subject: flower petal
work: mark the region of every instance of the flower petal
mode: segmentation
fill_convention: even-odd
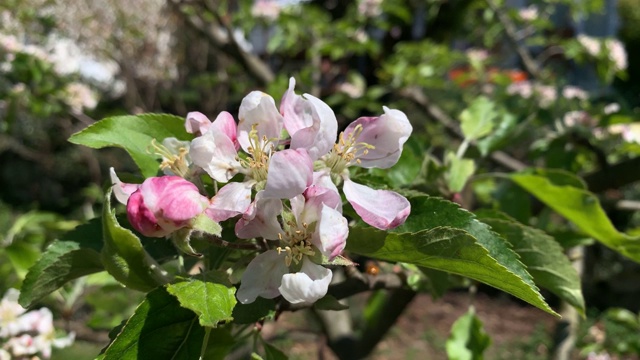
[[[363,185],[355,183],[348,179],[345,179],[343,189],[345,196],[356,212],[366,223],[379,229],[386,230],[402,225],[410,213],[410,204],[407,199],[395,192],[386,190],[375,190]]]
[[[189,133],[201,135],[206,133],[211,125],[212,124],[208,117],[200,112],[189,112],[186,117],[185,126],[186,131]]]
[[[210,130],[225,134],[234,144],[236,151],[240,148],[237,138],[237,126],[233,117],[229,112],[222,111],[216,118],[212,124]]]
[[[313,234],[312,243],[320,250],[322,254],[329,258],[330,261],[337,256],[341,254],[344,249],[348,235],[349,230],[347,221],[341,213],[328,206],[324,205],[322,208],[322,212],[317,224],[315,233]]]
[[[366,168],[378,167],[379,168],[388,168],[394,165],[398,160],[402,152],[402,147],[412,132],[412,127],[407,117],[403,112],[383,107],[385,114],[378,117],[362,117],[354,121],[345,129],[344,134],[345,138],[354,131],[358,125],[362,125],[362,131],[357,137],[357,142],[363,142],[373,146],[376,148],[368,149],[367,154],[361,154],[357,157],[360,161],[359,166]]]
[[[293,150],[293,149],[279,151],[272,155],[270,162],[265,189],[265,198],[289,199],[303,193],[313,180],[313,162],[307,153],[304,149]]]
[[[121,182],[117,175],[116,176],[115,170],[112,166],[110,169],[110,175],[111,181],[113,185],[113,192],[117,200],[122,204],[126,205],[130,195],[138,189],[140,185],[138,184],[133,184],[125,183]]]
[[[241,303],[245,304],[254,302],[258,296],[269,299],[274,298],[280,295],[279,288],[282,282],[282,278],[288,271],[285,262],[285,253],[280,254],[275,250],[269,250],[259,255],[251,261],[243,274],[241,284],[236,294],[236,296]]]
[[[231,182],[222,187],[218,192],[211,200],[211,204],[204,212],[212,219],[217,222],[223,221],[235,216],[242,214],[248,209],[251,204],[251,193],[252,183],[246,182]]]
[[[209,131],[204,135],[196,138],[191,142],[190,151],[191,158],[194,164],[202,168],[215,180],[221,182],[228,182],[239,170],[241,166],[237,159],[237,152],[232,140],[224,133],[216,131]]]
[[[286,300],[293,304],[303,303],[304,304],[312,304],[326,295],[330,283],[332,278],[332,271],[314,263],[305,256],[303,260],[301,271],[296,273],[285,274],[282,278],[282,282],[279,291]]]
[[[312,160],[316,160],[331,150],[336,139],[337,135],[337,120],[333,111],[328,105],[321,100],[309,94],[305,94],[304,97],[296,95],[293,89],[295,85],[295,80],[291,77],[289,87],[283,97],[280,108],[284,121],[284,125],[291,137],[291,143],[290,147],[293,149],[303,148],[307,150]]]
[[[251,145],[249,138],[249,134],[255,124],[260,141],[260,146],[264,145],[263,137],[266,137],[268,142],[280,138],[283,125],[283,119],[276,107],[273,98],[267,94],[257,91],[253,91],[243,99],[239,109],[238,138],[240,145],[245,152],[249,152],[248,150]]]
[[[282,201],[278,199],[264,199],[264,191],[260,191],[256,196],[255,200],[243,215],[236,223],[235,228],[236,235],[240,238],[247,239],[258,237],[262,237],[269,240],[277,240],[279,234],[283,232],[277,218],[283,210]]]

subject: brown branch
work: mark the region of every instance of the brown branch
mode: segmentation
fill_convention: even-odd
[[[499,6],[494,3],[493,0],[486,0],[486,2],[496,15],[499,21],[504,28],[508,40],[520,58],[527,72],[535,78],[540,78],[540,68],[527,49],[519,42],[518,38],[517,29],[515,25]]]
[[[198,14],[189,14],[183,7],[184,4],[179,0],[172,0],[168,2],[175,10],[178,15],[182,16],[186,23],[201,34],[208,40],[210,44],[234,59],[260,83],[264,85],[273,81],[275,76],[269,66],[258,57],[242,49],[233,36],[233,31],[229,25],[224,22],[213,8],[210,10],[217,22],[206,23]]]

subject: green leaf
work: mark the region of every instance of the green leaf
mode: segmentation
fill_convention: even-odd
[[[173,115],[163,114],[144,114],[139,115],[116,116],[103,119],[79,132],[72,135],[68,140],[72,143],[98,149],[106,147],[120,147],[127,151],[138,166],[145,177],[150,177],[156,175],[159,169],[158,156],[147,151],[153,138],[160,142],[167,137],[175,137],[181,140],[191,140],[191,135],[187,133],[184,127],[184,119]]]
[[[200,326],[216,327],[220,322],[233,320],[232,313],[236,303],[235,292],[235,287],[226,284],[216,279],[211,279],[201,280],[192,278],[173,284],[167,285],[167,291],[172,295],[176,296],[181,306],[189,309],[198,315]]]
[[[157,262],[146,252],[141,243],[139,238],[131,231],[120,226],[111,207],[111,195],[112,189],[110,188],[106,194],[103,209],[103,230],[104,246],[101,252],[101,259],[106,270],[117,280],[126,286],[134,289],[146,292],[170,281],[165,274],[163,274]]]
[[[477,146],[482,156],[486,156],[493,151],[505,145],[510,141],[513,141],[513,134],[515,127],[517,124],[517,118],[513,114],[504,112],[504,109],[501,117],[499,115],[499,123],[494,131],[493,131],[485,138],[477,142]]]
[[[446,161],[449,167],[447,172],[445,175],[449,190],[455,193],[461,192],[467,182],[467,180],[476,172],[474,160],[458,158],[453,152],[449,152],[446,157]]]
[[[265,353],[265,360],[287,360],[288,358],[283,352],[274,346],[266,342],[263,342]]]
[[[505,240],[490,230],[489,226],[477,220],[473,214],[461,208],[455,203],[438,198],[415,194],[408,197],[413,211],[404,224],[385,237],[385,233],[369,228],[356,227],[350,230],[350,237],[347,243],[347,249],[360,254],[389,261],[405,262],[465,276],[488,284],[522,299],[543,310],[556,315],[543,300],[531,276]]]
[[[580,277],[563,251],[563,249],[555,239],[540,230],[529,227],[509,219],[494,218],[480,218],[486,223],[490,225],[492,229],[501,235],[511,243],[515,252],[519,254],[522,261],[527,267],[537,285],[550,291],[576,308],[581,315],[585,317],[585,305],[581,287]]]
[[[94,219],[85,224],[80,226],[66,234],[59,240],[54,241],[45,251],[37,262],[29,271],[22,285],[19,302],[24,308],[29,307],[44,297],[62,286],[69,281],[90,274],[105,270],[100,260],[100,252],[102,245],[100,219]]]
[[[489,99],[483,96],[479,96],[471,103],[469,107],[460,114],[461,125],[461,129],[464,135],[467,140],[474,140],[480,138],[489,134],[495,125],[494,120],[498,114],[495,109],[495,104]]]
[[[238,303],[234,308],[232,315],[236,324],[249,324],[254,323],[268,316],[275,311],[275,301],[272,299],[266,299],[259,296],[254,302],[247,304]]]
[[[41,255],[40,247],[35,244],[22,240],[14,240],[10,245],[4,248],[5,251],[11,263],[19,278],[24,278],[30,268],[37,262]]]
[[[204,328],[199,325],[197,316],[191,311],[181,307],[177,299],[167,293],[164,288],[159,288],[149,293],[126,323],[120,332],[104,353],[104,360],[164,359],[185,360],[199,359],[204,338]]]
[[[472,306],[467,313],[458,318],[452,326],[451,334],[446,343],[446,349],[449,360],[482,360],[484,351],[490,346],[491,340],[488,334],[484,331],[481,320],[475,314]]]
[[[451,286],[451,283],[449,279],[449,274],[446,272],[424,267],[419,267],[420,271],[428,278],[430,294],[434,300],[442,297]]]
[[[509,176],[513,181],[558,213],[574,223],[581,231],[599,241],[606,246],[635,261],[640,263],[640,238],[629,236],[616,230],[601,206],[597,197],[582,186],[583,182],[578,178],[564,171],[548,171],[534,174],[528,173],[516,173]]]
[[[512,272],[499,261],[490,255],[486,248],[481,245],[478,240],[464,230],[447,227],[438,227],[413,233],[390,234],[374,229],[357,227],[350,230],[350,237],[347,243],[347,250],[359,254],[378,259],[393,262],[403,262],[461,275],[488,284],[522,299],[543,310],[556,315],[543,300],[534,284],[524,280]],[[504,242],[502,252],[511,251]],[[520,264],[521,270],[525,268]]]

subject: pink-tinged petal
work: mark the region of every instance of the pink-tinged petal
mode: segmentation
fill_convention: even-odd
[[[242,304],[246,304],[254,302],[258,296],[269,299],[274,298],[280,295],[279,288],[282,282],[282,278],[288,271],[285,262],[285,253],[280,254],[275,250],[269,250],[259,255],[250,262],[242,277],[241,284],[236,294],[236,296]]]
[[[358,125],[362,125],[362,131],[357,137],[357,142],[363,142],[374,146],[374,149],[369,149],[366,155],[360,152],[358,157],[361,162],[357,165],[366,168],[388,168],[394,165],[398,160],[401,155],[403,146],[412,132],[412,127],[407,117],[403,112],[384,107],[385,114],[378,117],[362,117],[351,123],[344,132],[345,137],[352,133]]]
[[[289,199],[303,193],[306,188],[313,182],[313,162],[307,153],[304,149],[293,150],[292,148],[274,153],[270,160],[265,189],[265,198]]]
[[[254,201],[240,219],[236,223],[235,230],[236,234],[239,238],[248,239],[258,237],[262,237],[268,240],[275,240],[279,239],[279,234],[284,233],[277,218],[283,210],[282,201],[278,199],[264,199],[264,191],[259,191]]]
[[[342,200],[337,190],[329,189],[313,184],[306,189],[303,195],[305,199],[304,209],[297,219],[299,223],[305,223],[310,224],[319,220],[324,206],[327,206],[341,214],[342,210]]]
[[[139,188],[139,184],[133,184],[125,183],[121,182],[117,175],[116,176],[115,170],[112,166],[110,169],[110,175],[111,181],[113,185],[113,192],[116,198],[121,204],[126,205],[130,195],[134,192]]]
[[[238,138],[240,145],[245,152],[249,152],[248,150],[251,145],[249,138],[249,134],[255,124],[258,136],[260,140],[260,146],[264,145],[263,136],[269,141],[280,139],[283,123],[283,119],[276,107],[273,98],[267,94],[259,91],[253,91],[243,99],[239,109]]]
[[[286,274],[282,277],[282,282],[279,291],[286,300],[293,304],[312,304],[326,295],[330,283],[332,278],[332,271],[314,263],[306,257],[303,259],[301,271],[296,273]]]
[[[394,228],[404,223],[410,212],[410,204],[407,199],[395,192],[386,190],[375,190],[363,185],[358,184],[346,179],[343,186],[343,190],[347,199],[359,216],[368,224],[379,229],[385,230]]]
[[[217,117],[212,124],[210,130],[225,134],[233,143],[237,152],[240,146],[237,139],[237,126],[233,117],[231,114],[223,110]]]
[[[164,229],[160,227],[154,213],[145,205],[142,194],[138,191],[135,191],[129,198],[127,205],[127,216],[129,221],[133,227],[142,234],[149,237],[163,237],[168,235],[174,230],[170,229]]]
[[[304,97],[296,95],[293,89],[295,85],[295,80],[291,77],[289,87],[285,93],[281,102],[280,111],[283,116],[284,121],[284,125],[291,137],[291,142],[290,147],[293,149],[303,148],[307,150],[312,160],[316,160],[331,150],[335,142],[337,135],[337,120],[333,111],[328,105],[321,100],[309,94],[305,94]]]
[[[210,132],[193,140],[190,147],[190,155],[192,160],[195,165],[200,167],[215,180],[219,182],[228,182],[242,167],[237,158],[237,152],[232,140],[228,138],[225,133],[214,131],[208,131]]]
[[[312,242],[321,252],[325,256],[331,260],[342,253],[346,244],[349,230],[347,221],[341,213],[330,207],[323,205],[322,212],[320,218],[316,226],[316,230],[313,235]]]
[[[209,120],[207,116],[199,112],[188,112],[185,123],[185,128],[187,132],[198,135],[202,135],[206,133],[212,124],[210,120]]]
[[[237,183],[239,182],[233,182],[227,184],[221,188],[215,196],[211,199],[211,203],[205,212],[210,218],[217,222],[223,221],[235,216],[245,213],[251,204],[251,192],[252,184],[247,182]]]
[[[183,178],[176,176],[150,177],[140,185],[139,189],[130,196],[127,205],[127,212],[128,218],[133,227],[144,235],[152,237],[163,237],[183,227],[187,226],[189,221],[203,212],[209,204],[209,200],[204,196],[200,194],[196,186]]]
[[[305,197],[301,194],[290,199],[290,203],[292,212],[296,221],[299,224],[303,224],[301,223],[305,221],[301,219],[301,214],[302,214],[305,208],[305,201],[306,203]]]

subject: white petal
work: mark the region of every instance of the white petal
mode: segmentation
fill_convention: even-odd
[[[211,125],[211,121],[209,120],[207,116],[199,112],[189,112],[186,117],[185,128],[188,133],[197,134],[205,134],[208,130]]]
[[[268,142],[280,138],[283,125],[283,120],[275,105],[273,98],[267,94],[257,91],[253,91],[243,99],[239,109],[238,137],[238,141],[245,152],[248,152],[248,149],[251,145],[249,139],[249,134],[255,124],[260,141],[260,146],[264,145],[263,137],[266,137]]]
[[[140,184],[133,184],[125,183],[121,182],[117,175],[116,176],[115,170],[112,166],[110,169],[110,175],[111,181],[113,185],[113,192],[117,200],[122,204],[126,205],[129,198],[131,194],[137,190]]]
[[[378,117],[362,117],[351,123],[344,132],[345,136],[353,132],[358,125],[362,125],[362,131],[357,138],[357,142],[364,142],[375,147],[374,149],[369,149],[367,154],[362,154],[358,157],[361,161],[358,166],[369,168],[375,167],[382,168],[388,168],[394,165],[398,160],[402,152],[403,146],[412,132],[412,127],[408,119],[404,113],[398,110],[394,110],[384,107],[385,114]]]
[[[288,271],[285,262],[285,253],[280,254],[275,250],[269,250],[259,255],[251,261],[243,274],[241,284],[236,294],[236,296],[241,303],[245,304],[254,302],[258,296],[269,299],[274,298],[280,295],[279,288],[282,282],[282,278]]]
[[[191,158],[194,164],[202,168],[214,179],[220,182],[228,182],[238,171],[242,167],[236,158],[237,154],[235,147],[231,139],[228,138],[226,134],[215,131],[208,131],[205,135],[198,137],[191,142],[190,153]]]
[[[258,237],[262,237],[269,240],[277,240],[279,234],[283,232],[277,218],[283,210],[282,201],[278,199],[264,199],[264,191],[260,191],[256,196],[255,200],[243,215],[237,222],[235,228],[236,235],[240,238],[247,239]]]
[[[312,183],[313,177],[313,163],[306,150],[302,149],[295,150],[287,149],[275,153],[270,160],[264,197],[268,198],[289,199],[303,193],[306,188]]]
[[[326,188],[313,184],[305,190],[304,195],[305,199],[304,210],[298,218],[299,222],[303,222],[309,224],[313,223],[319,220],[324,206],[327,206],[341,214],[342,210],[342,200],[340,195],[337,190]]]
[[[325,205],[324,204],[320,218],[316,226],[316,231],[313,236],[312,242],[321,252],[324,255],[331,260],[342,253],[346,244],[349,230],[347,221],[341,213]]]
[[[282,283],[279,290],[283,297],[292,304],[304,303],[302,304],[312,304],[326,295],[330,283],[332,278],[332,271],[314,263],[305,256],[301,271],[296,273],[286,274],[282,277]]]
[[[223,186],[211,200],[211,203],[205,212],[211,218],[217,222],[223,221],[235,216],[245,213],[251,204],[251,193],[252,183],[246,182],[232,182]]]
[[[368,224],[379,229],[385,230],[394,228],[404,223],[410,212],[410,204],[407,199],[395,192],[386,190],[375,190],[363,185],[358,184],[346,179],[343,186],[343,190],[347,199],[359,216]]]

